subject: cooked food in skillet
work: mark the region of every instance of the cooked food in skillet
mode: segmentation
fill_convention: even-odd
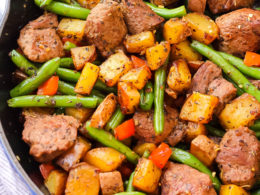
[[[104,0],[100,1],[80,0],[35,0],[35,4],[45,10],[43,14],[22,28],[17,42],[19,46],[10,52],[10,57],[17,69],[14,73],[16,85],[10,92],[9,107],[20,108],[24,123],[22,138],[30,147],[29,152],[38,163],[46,187],[52,195],[72,194],[83,195],[140,195],[147,194],[178,195],[182,194],[201,195],[233,195],[260,194],[260,93],[259,89],[260,71],[260,11],[253,6],[254,0],[242,1],[189,0],[186,4],[176,0],[154,0],[150,2],[139,0]]]

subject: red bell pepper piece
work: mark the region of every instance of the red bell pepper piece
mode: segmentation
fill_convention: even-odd
[[[37,95],[54,95],[56,94],[58,89],[58,85],[59,77],[57,76],[53,76],[51,77],[40,86],[38,88]]]
[[[158,167],[162,169],[165,165],[170,157],[172,153],[171,149],[170,148],[167,144],[163,143],[162,143],[154,150],[153,151],[149,157],[149,159],[153,161],[154,164]]]
[[[115,137],[119,140],[123,140],[132,136],[135,134],[135,126],[134,121],[135,120],[131,119],[129,120],[128,120],[124,122],[120,125],[115,128]]]
[[[244,60],[244,64],[248,66],[260,66],[260,54],[259,54],[252,52],[248,52],[250,51],[246,52],[246,54]]]
[[[131,55],[131,60],[133,64],[133,68],[138,68],[144,66],[146,66],[147,65],[145,60],[144,60],[133,55]]]
[[[55,168],[52,164],[53,163],[42,163],[44,164],[40,164],[39,168],[42,175],[44,179],[48,179],[47,178],[52,170],[56,169]]]

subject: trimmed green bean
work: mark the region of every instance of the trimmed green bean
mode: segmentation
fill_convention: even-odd
[[[260,195],[260,189],[259,189],[257,190],[256,190],[252,192],[251,191],[251,195]],[[260,10],[260,9],[259,8],[259,10]]]
[[[86,19],[90,12],[90,10],[88,9],[76,6],[67,4],[60,2],[52,1],[49,5],[45,6],[45,8],[46,10],[54,13],[59,15],[74,18],[81,19],[85,20]],[[42,0],[34,0],[35,4],[40,7],[41,1]]]
[[[60,58],[55,58],[51,60],[50,60],[43,65],[37,72],[37,76],[33,76],[25,80],[20,83],[14,88],[10,91],[10,95],[11,97],[15,97],[19,96],[26,95],[32,92],[36,89],[45,81],[53,75],[59,66],[60,64]]]
[[[260,133],[260,120],[258,120],[254,123],[255,124],[251,126],[250,129],[251,129],[258,132],[259,131]]]
[[[194,156],[190,153],[180,149],[176,148],[172,148],[172,154],[170,158],[172,160],[174,160],[181,163],[185,164],[194,168],[208,175],[209,175],[210,179],[211,179],[214,186],[217,191],[221,190],[220,189],[221,183],[217,177],[215,176],[213,176],[212,172],[201,162]]]
[[[137,164],[140,157],[133,151],[130,148],[119,141],[112,135],[109,133],[101,129],[94,128],[90,126],[90,122],[88,121],[86,124],[86,131],[81,133],[85,133],[90,136],[97,141],[106,146],[109,147],[113,148],[118,151],[125,155],[128,161],[134,164]]]
[[[237,96],[239,96],[243,94],[244,93],[246,93],[239,87],[238,86],[231,78],[230,78],[224,73],[223,72],[223,77],[227,80],[232,83],[237,90],[236,94],[237,92]]]
[[[121,124],[125,117],[125,116],[122,112],[120,108],[118,107],[110,119],[106,125],[105,130],[108,131],[113,130],[120,124]]]
[[[260,132],[258,131],[259,132],[255,132],[257,138],[260,139]]]
[[[150,153],[148,149],[147,148],[144,152],[142,157],[144,158],[148,158],[150,155]]]
[[[226,132],[220,129],[218,129],[207,124],[205,124],[207,131],[208,129],[209,134],[213,135],[214,136],[223,137],[225,133]]]
[[[135,189],[132,184],[133,183],[133,179],[134,177],[135,171],[133,171],[130,176],[129,179],[126,189],[126,192],[133,192]]]
[[[197,41],[193,41],[191,45],[191,47],[197,51],[201,54],[208,58],[220,67],[233,81],[247,93],[252,95],[253,96],[259,101],[260,101],[260,92],[255,86],[251,84],[245,76],[234,67],[230,64],[216,51],[212,49],[206,45]]]
[[[95,89],[109,93],[112,93],[117,94],[117,88],[115,87],[108,87],[105,83],[98,79],[95,84],[94,87]]]
[[[168,59],[167,59],[164,65],[155,71],[154,91],[154,119],[153,121],[155,133],[158,135],[162,133],[163,133],[164,127],[164,96],[166,77],[166,67],[168,63]]]
[[[46,6],[50,4],[52,1],[53,0],[41,0],[40,6],[41,8]]]
[[[90,108],[95,108],[97,105],[98,99],[93,97],[81,97],[66,95],[49,96],[41,95],[29,95],[25,96],[22,96],[13,98],[8,100],[8,103],[9,107],[74,107],[81,108],[79,107]]]
[[[122,192],[114,194],[115,195],[147,195],[145,193],[141,192],[134,191],[132,192]]]
[[[260,69],[258,68],[253,67],[249,67],[244,64],[243,60],[230,54],[229,54],[222,52],[218,52],[219,54],[231,64],[234,66],[240,71],[244,74],[252,78],[259,79],[260,79]]]
[[[71,3],[71,0],[58,0],[58,1],[69,4]]]
[[[69,41],[66,41],[63,47],[65,51],[66,50],[69,51],[73,48],[77,47],[75,44]]]
[[[187,14],[186,10],[184,5],[173,9],[161,8],[160,8],[153,4],[148,2],[145,2],[156,14],[166,19],[168,19],[176,17],[181,17]]]
[[[78,7],[82,7],[81,6],[76,0],[71,0],[71,3],[70,4]]]
[[[154,101],[154,97],[153,84],[150,82],[148,82],[145,86],[140,92],[140,107],[142,110],[146,110],[147,111],[151,109]]]
[[[70,95],[77,95],[77,94],[74,90],[74,86],[68,83],[64,82],[60,80],[59,79],[58,86],[58,91],[63,94]]]
[[[60,67],[65,68],[72,68],[74,64],[73,65],[73,61],[72,58],[68,57],[64,57],[66,58],[61,58],[61,60]]]
[[[60,78],[63,80],[67,81],[74,82],[76,83],[78,80],[81,74],[81,73],[70,69],[62,68],[58,68],[56,72],[56,73],[59,77]]]
[[[99,104],[104,100],[105,96],[106,95],[103,95],[100,91],[93,89],[92,88],[91,95],[90,93],[89,97],[94,97],[98,99],[98,104]]]

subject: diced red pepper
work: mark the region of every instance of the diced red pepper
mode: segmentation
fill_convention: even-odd
[[[244,64],[248,66],[260,66],[260,54],[259,54],[252,52],[248,52],[250,51],[246,52],[246,54],[244,60]]]
[[[134,135],[135,133],[135,126],[134,121],[135,120],[131,119],[129,120],[128,120],[123,123],[115,128],[115,137],[119,140],[123,140],[128,138]]]
[[[51,77],[40,86],[38,88],[37,95],[54,95],[56,94],[58,89],[58,85],[59,77],[57,76],[53,76]]]
[[[162,143],[154,150],[153,151],[149,157],[149,159],[153,161],[154,164],[158,167],[162,169],[166,164],[172,153],[171,149],[170,148],[167,144],[163,143]]]
[[[144,60],[133,55],[131,56],[131,60],[133,64],[133,68],[138,68],[144,66],[146,66],[147,65],[145,60]]]
[[[44,164],[40,164],[39,168],[42,175],[44,179],[48,179],[47,178],[52,170],[56,169],[55,168],[52,164],[53,163],[42,163]]]

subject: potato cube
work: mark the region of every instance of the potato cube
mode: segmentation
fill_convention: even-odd
[[[257,101],[253,96],[246,93],[245,93],[231,102],[230,104],[227,104],[220,114],[219,117],[220,122],[222,126],[226,129],[234,129],[243,126],[251,126],[254,122],[255,120],[259,118],[260,114],[260,102]]]
[[[159,68],[165,63],[169,56],[170,50],[170,44],[167,42],[161,42],[161,43],[147,49],[146,50],[146,54],[147,64],[151,70],[155,70]]]
[[[117,193],[125,191],[124,190],[123,182],[122,180],[121,173],[118,171],[114,171],[112,172],[100,173],[99,176],[100,183],[101,189],[103,195],[113,195]]]
[[[186,22],[178,18],[173,18],[169,20],[164,24],[163,31],[163,35],[164,39],[170,43],[171,44],[175,44],[179,43],[183,41],[189,36],[191,35],[191,29],[187,24]]]
[[[141,158],[138,162],[135,172],[133,180],[133,186],[137,189],[148,193],[152,193],[153,192],[157,189],[158,185],[161,175],[162,171],[150,160],[145,158]]]
[[[92,45],[90,46],[79,47],[73,48],[71,50],[71,54],[76,71],[77,70],[81,70],[87,62],[92,62],[96,59],[97,55],[96,53],[96,49],[94,45]]]
[[[113,114],[116,108],[117,103],[116,96],[112,93],[106,96],[106,97],[98,107],[93,114],[91,118],[91,126],[97,128],[103,128]]]
[[[101,0],[77,0],[77,1],[81,6],[85,8],[90,9],[94,8],[100,1]]]
[[[120,106],[121,110],[123,113],[124,114],[130,114],[134,113],[135,109],[138,107],[140,100],[140,94],[138,90],[130,84],[128,83],[123,82],[119,82],[118,85],[118,99]]]
[[[79,163],[80,159],[82,159],[85,154],[91,147],[91,143],[81,137],[78,137],[76,142],[75,145],[66,152],[57,158],[56,164],[63,168],[64,170],[69,171],[70,168],[76,164]]]
[[[44,180],[44,184],[50,193],[52,195],[62,195],[64,192],[67,178],[67,174],[63,171],[59,170],[53,170],[49,175],[45,181]]]
[[[116,170],[126,158],[125,155],[124,155],[112,148],[106,147],[102,147],[98,148],[95,148],[87,152],[83,160],[88,163],[98,168],[103,172],[108,172]]]
[[[205,135],[207,134],[207,130],[205,126],[206,125],[204,125],[200,123],[188,122],[188,125],[186,129],[186,141],[189,142],[193,140],[195,138],[200,135]]]
[[[66,186],[65,195],[79,195],[77,194],[84,195],[98,195],[100,186],[99,179],[99,170],[96,168],[84,162],[74,165],[69,173]]]
[[[168,75],[167,82],[168,86],[173,90],[177,92],[182,92],[185,90],[189,89],[191,82],[191,74],[189,70],[189,68],[185,60],[181,59],[174,61],[172,66],[171,67]]]
[[[122,76],[126,73],[131,69],[132,69],[132,63],[128,57],[123,53],[122,52],[118,52],[118,53],[112,55],[104,62],[100,65],[100,68],[99,79],[106,83],[108,87],[109,86],[111,87],[115,85],[116,85],[120,78]]]
[[[248,195],[250,194],[246,192],[242,187],[232,184],[227,184],[229,185],[222,185],[220,189],[220,195]]]
[[[188,65],[192,71],[196,72],[205,62],[203,61],[188,61]]]
[[[120,82],[124,82],[132,84],[135,87],[140,90],[144,87],[147,82],[151,77],[152,75],[150,70],[148,66],[143,66],[138,68],[132,69],[120,78]]]
[[[188,61],[194,61],[201,60],[202,58],[202,56],[196,51],[192,48],[190,46],[190,41],[186,40],[179,43],[172,45],[171,52],[171,59],[174,60],[180,59],[184,59]]]
[[[154,34],[150,31],[145,31],[147,32],[142,32],[138,34],[132,35],[127,36],[124,42],[124,44],[127,50],[127,52],[132,53],[141,53],[145,51],[146,49],[155,45],[155,41]]]
[[[207,166],[211,166],[213,162],[217,155],[217,153],[219,146],[206,136],[204,135],[199,135],[194,139],[192,140],[190,148],[190,153],[197,157],[199,160]]]
[[[148,150],[150,153],[155,149],[156,149],[157,146],[153,143],[141,143],[143,144],[136,145],[133,150],[140,156],[143,156],[143,153],[146,151],[144,150]]]
[[[209,17],[203,14],[195,12],[187,14],[183,17],[185,22],[187,22],[189,27],[191,27],[192,31],[192,39],[194,39],[203,43],[207,44],[207,45],[211,43],[217,38],[219,37],[219,31],[218,27],[214,21]]]
[[[202,124],[207,123],[212,119],[212,117],[214,110],[218,104],[219,101],[217,97],[210,95],[206,95],[195,92],[196,93],[194,93],[188,97],[183,106],[181,110],[180,117],[183,120],[185,120],[193,122],[202,123]]]
[[[83,69],[81,73],[80,77],[74,89],[76,93],[81,94],[85,94],[89,95],[91,93],[92,89],[95,84],[98,77],[99,71],[100,70],[99,66],[93,65],[95,64],[87,63],[86,64]]]
[[[77,41],[81,41],[83,39],[86,23],[86,21],[85,20],[75,19],[67,18],[63,18],[60,22],[57,29],[57,33],[58,33],[60,37],[65,37],[73,39]]]
[[[65,108],[65,114],[71,116],[72,116],[77,119],[82,123],[83,123],[90,117],[94,110],[95,109],[87,108]]]

